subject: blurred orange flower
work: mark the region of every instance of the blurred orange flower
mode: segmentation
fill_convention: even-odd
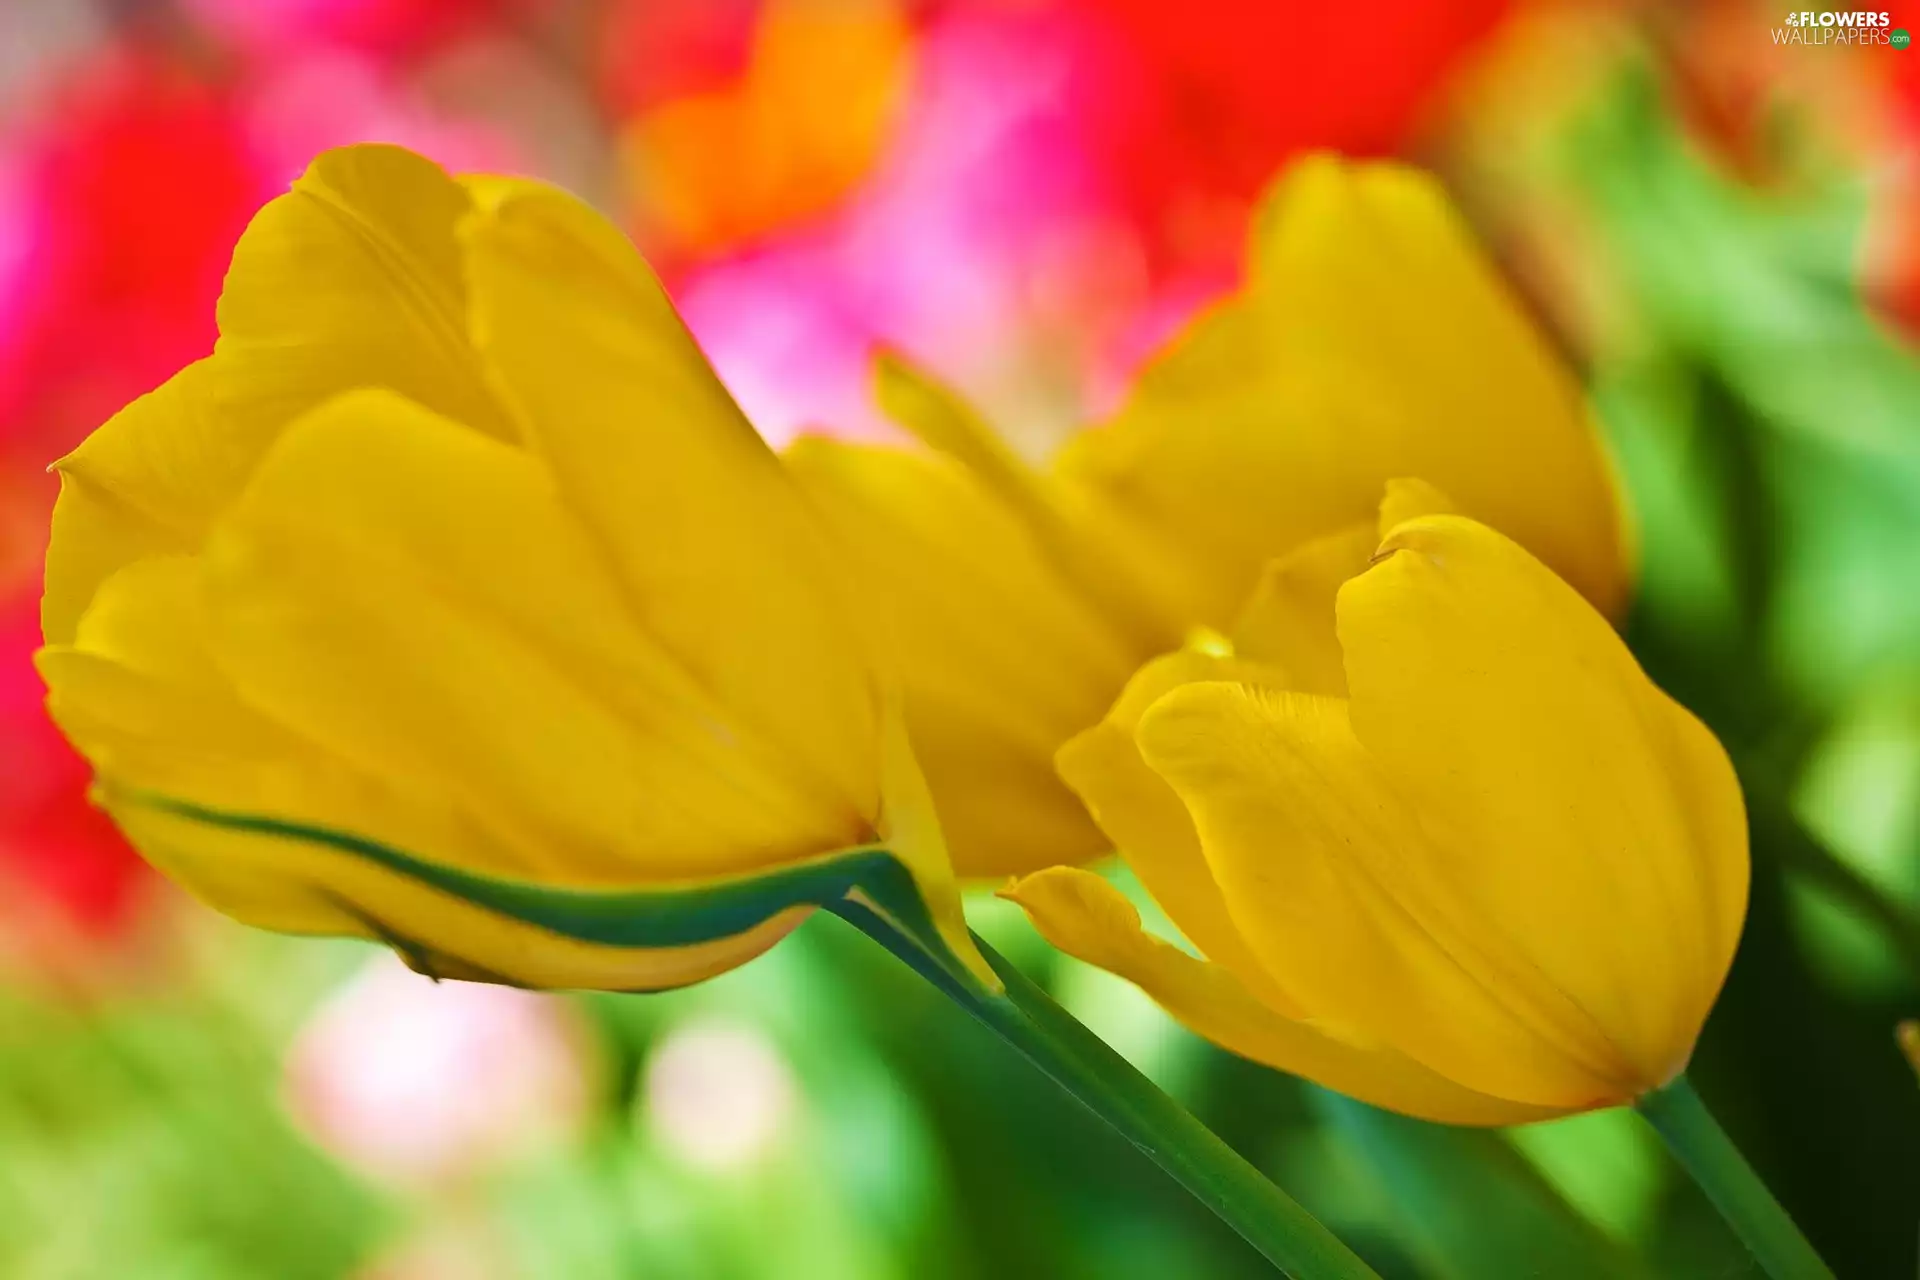
[[[828,210],[868,173],[885,142],[905,91],[912,49],[910,28],[893,0],[770,0],[757,20],[745,66],[732,82],[655,105],[629,124],[624,145],[638,179],[639,220],[664,248],[702,255],[737,245]]]

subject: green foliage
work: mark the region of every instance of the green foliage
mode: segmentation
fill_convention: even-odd
[[[21,1280],[116,1280],[131,1276],[173,1280],[269,1275],[295,1280],[327,1280],[352,1273],[392,1223],[380,1200],[294,1133],[279,1111],[274,1048],[241,1012],[214,999],[188,995],[160,999],[116,998],[95,1007],[10,991],[0,1003],[0,1273]]]
[[[1558,1280],[1631,1280],[1651,1274],[1631,1252],[1576,1211],[1530,1162],[1496,1133],[1433,1125],[1388,1113],[1318,1089],[1310,1091],[1317,1110],[1352,1153],[1391,1206],[1392,1227],[1435,1280],[1477,1280],[1481,1277],[1551,1275]]]

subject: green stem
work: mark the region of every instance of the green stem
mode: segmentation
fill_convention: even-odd
[[[854,903],[835,905],[834,911],[879,942],[1013,1047],[1081,1104],[1130,1141],[1280,1269],[1299,1280],[1378,1280],[1377,1274],[1305,1210],[976,936],[976,943],[1005,985],[1004,995],[976,990],[878,915]]]
[[[1643,1096],[1636,1106],[1773,1280],[1833,1280],[1833,1274],[1729,1138],[1683,1075],[1668,1085]]]

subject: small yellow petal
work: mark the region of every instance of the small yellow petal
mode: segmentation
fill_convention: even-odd
[[[1191,621],[1186,587],[1176,580],[1183,568],[1155,549],[1155,534],[1131,526],[1125,514],[1112,511],[1106,497],[1029,466],[956,391],[889,351],[876,360],[876,395],[883,410],[924,444],[963,465],[1023,526],[1046,562],[1143,655],[1174,641]]]
[[[211,423],[219,368],[209,359],[188,366],[162,386],[126,406],[56,466],[62,478],[49,544],[41,622],[49,644],[69,644],[97,588],[122,567],[145,556],[186,553],[197,549],[215,515],[238,488],[258,458],[251,442],[226,437]]]
[[[1384,540],[1397,525],[1422,516],[1456,514],[1458,509],[1449,497],[1435,486],[1418,478],[1403,477],[1389,480],[1379,510],[1376,539]]]
[[[1387,482],[1377,521],[1356,524],[1305,543],[1269,564],[1235,625],[1233,636],[1236,651],[1279,669],[1284,686],[1303,692],[1346,696],[1344,658],[1334,624],[1336,598],[1341,584],[1365,570],[1380,541],[1392,527],[1418,515],[1452,513],[1452,502],[1434,486],[1418,479],[1402,478]]]
[[[1343,696],[1346,690],[1343,660],[1333,623],[1335,598],[1342,583],[1364,569],[1379,540],[1371,524],[1356,524],[1339,532],[1311,540],[1269,564],[1234,627],[1233,640],[1236,651],[1276,668],[1281,685],[1304,692]]]
[[[1056,758],[1060,776],[1082,801],[1164,911],[1203,954],[1232,971],[1268,1005],[1297,1017],[1300,1007],[1270,975],[1246,943],[1208,869],[1192,820],[1180,798],[1142,759],[1134,736],[1141,715],[1166,692],[1194,680],[1219,679],[1268,680],[1276,674],[1246,661],[1191,648],[1155,659],[1134,675],[1106,717],[1062,746]]]
[[[1038,472],[1017,456],[1004,439],[954,390],[892,351],[882,351],[874,361],[875,396],[881,411],[932,450],[949,457],[973,473],[986,488],[1016,512],[1027,524],[1054,527],[1058,520]]]
[[[971,971],[973,978],[991,991],[1001,991],[1002,981],[975,945],[966,920],[954,870],[933,797],[907,735],[904,718],[896,704],[889,704],[883,713],[880,776],[882,807],[876,831],[889,852],[908,869],[940,940],[949,952]],[[853,898],[865,897],[857,890]]]
[[[1062,867],[1027,876],[1001,893],[1019,904],[1052,946],[1134,982],[1193,1032],[1241,1055],[1383,1107],[1432,1120],[1458,1124],[1497,1125],[1520,1123],[1557,1114],[1553,1109],[1532,1106],[1466,1090],[1387,1047],[1357,1047],[1264,1005],[1225,967],[1192,957],[1145,932],[1138,913],[1114,887],[1090,872]]]

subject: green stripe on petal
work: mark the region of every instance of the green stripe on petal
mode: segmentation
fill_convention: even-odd
[[[581,943],[620,948],[686,947],[734,936],[762,925],[781,912],[800,906],[830,907],[857,893],[877,907],[897,929],[934,955],[943,966],[963,975],[970,971],[945,945],[910,872],[890,850],[875,846],[859,846],[756,873],[645,889],[609,892],[544,885],[486,876],[429,860],[354,833],[257,814],[231,813],[160,794],[107,786],[102,788],[109,803],[137,805],[223,830],[311,844],[367,862],[504,917]]]

